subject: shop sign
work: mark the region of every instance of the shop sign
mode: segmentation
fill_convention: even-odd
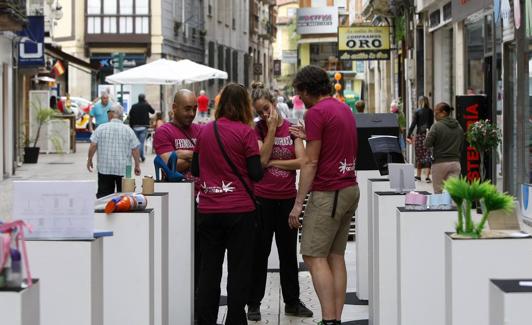
[[[356,26],[354,27],[340,27],[338,30],[338,56],[340,60],[362,61],[375,60],[390,60],[390,29],[386,26]]]
[[[332,34],[337,32],[338,24],[338,7],[318,7],[316,8],[301,8],[297,10],[297,32],[299,35],[312,34]]]
[[[282,59],[283,63],[288,64],[296,64],[297,62],[297,51],[285,50],[283,50],[282,53]]]
[[[477,12],[485,10],[487,8],[491,8],[492,4],[493,4],[493,0],[452,0],[452,6],[453,22],[459,22],[465,19],[471,15]]]
[[[18,59],[18,66],[21,68],[32,68],[44,66],[45,62],[44,53],[44,16],[28,16],[28,26],[17,34],[21,37],[19,42]]]
[[[124,69],[134,68],[135,67],[146,64],[146,57],[142,55],[129,55],[125,54],[122,64]],[[113,69],[115,64],[111,55],[107,55],[105,56],[93,56],[89,59],[91,63],[99,64],[101,68],[105,70],[108,69]]]
[[[467,132],[468,127],[479,120],[491,119],[490,111],[488,108],[486,96],[456,96],[456,118],[465,132]],[[461,166],[462,174],[466,177],[468,181],[472,181],[476,179],[480,179],[480,153],[466,142],[464,144],[462,151]],[[486,167],[490,166],[491,160],[489,155],[485,159],[485,165]],[[491,176],[490,168],[485,168],[486,172],[486,178],[490,178]]]

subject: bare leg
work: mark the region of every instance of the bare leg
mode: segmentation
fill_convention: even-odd
[[[345,301],[346,292],[347,286],[347,274],[346,269],[345,260],[343,255],[334,254],[330,254],[327,259],[333,275],[334,286],[334,290],[336,310],[336,320],[341,320],[341,317]]]
[[[331,320],[336,319],[335,292],[335,284],[332,271],[327,259],[323,257],[317,257],[303,256],[303,258],[310,271],[314,287],[319,299],[321,307],[323,319]]]
[[[420,178],[421,178],[422,170],[422,164],[418,164],[417,167],[417,177]]]

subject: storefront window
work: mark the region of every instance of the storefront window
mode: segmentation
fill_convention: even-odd
[[[476,22],[466,25],[467,49],[467,72],[466,87],[469,93],[480,94],[485,94],[484,85],[484,77],[483,64],[484,52],[483,19]]]
[[[336,42],[330,42],[326,43],[310,43],[310,64],[319,66],[327,70],[331,71],[348,70],[352,71],[352,61],[346,61],[338,60],[337,56],[338,46]]]

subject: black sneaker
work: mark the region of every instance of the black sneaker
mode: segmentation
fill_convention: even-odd
[[[421,179],[421,177],[417,176],[415,176],[415,180],[418,181],[422,180]]]
[[[250,321],[261,321],[261,319],[260,306],[248,306],[247,319]]]
[[[426,181],[427,183],[431,183],[431,179],[428,177],[427,176]]]
[[[306,307],[301,301],[299,301],[295,304],[289,305],[290,304],[285,304],[285,314],[290,316],[303,317],[311,317],[313,316],[313,312]]]

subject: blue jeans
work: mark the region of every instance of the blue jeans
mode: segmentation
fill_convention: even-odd
[[[144,153],[144,145],[147,134],[147,127],[141,126],[134,126],[133,129],[140,143],[140,149],[139,147],[141,160],[145,160]]]

